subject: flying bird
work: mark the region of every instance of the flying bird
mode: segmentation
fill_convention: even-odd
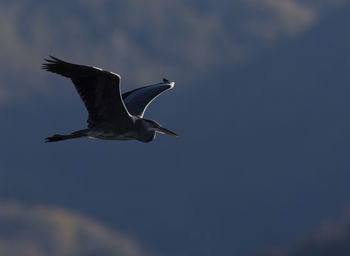
[[[88,128],[65,135],[56,134],[45,139],[45,142],[55,142],[70,139],[87,137],[108,140],[137,140],[143,142],[149,142],[154,140],[157,132],[174,136],[179,136],[177,134],[163,127],[155,121],[143,118],[146,109],[151,102],[158,96],[165,91],[173,88],[175,83],[165,79],[160,83],[142,87],[125,93],[121,95],[120,90],[120,81],[121,77],[117,74],[91,66],[80,65],[69,63],[54,57],[50,55],[50,59],[45,59],[46,63],[42,64],[43,69],[63,76],[71,79],[76,89],[87,109],[89,117],[87,121]]]

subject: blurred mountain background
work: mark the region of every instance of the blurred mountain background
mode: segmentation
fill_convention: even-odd
[[[129,238],[112,231],[104,227],[100,224],[83,216],[56,207],[42,206],[29,206],[13,202],[2,202],[0,206],[0,255],[37,256],[44,256],[72,255],[77,256],[81,255],[88,256],[98,255],[103,256],[115,255],[126,256],[139,256],[143,255],[135,242]]]
[[[350,39],[348,28],[350,21],[350,0],[298,0],[180,1],[111,1],[107,0],[63,1],[1,0],[0,5],[0,106],[2,140],[0,150],[0,220],[0,249],[10,255],[20,255],[27,250],[33,255],[192,255],[252,255],[262,253],[291,256],[294,244],[299,249],[299,238],[313,233],[330,220],[337,220],[350,201],[348,181],[350,177],[349,147]],[[87,114],[70,81],[39,69],[41,64],[49,54],[71,62],[97,66],[122,75],[122,91],[158,82],[164,77],[176,82],[175,89],[158,98],[147,110],[146,117],[153,119],[181,135],[178,139],[161,135],[152,143],[77,140],[44,145],[43,138],[56,133],[63,133],[85,128]],[[331,248],[346,255],[347,249],[336,243]],[[325,255],[318,252],[309,255]]]
[[[302,236],[298,238],[294,245],[289,248],[279,248],[263,250],[255,255],[260,256],[325,256],[330,255],[345,256],[350,254],[350,248],[349,244],[350,234],[350,222],[349,207],[338,217],[338,221],[330,220],[324,223],[314,231],[307,234],[303,234]]]

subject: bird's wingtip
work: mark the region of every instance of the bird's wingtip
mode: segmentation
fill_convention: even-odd
[[[63,61],[51,55],[49,55],[49,57],[44,59],[44,61],[45,61],[50,64],[54,64],[59,62],[63,62]]]
[[[49,55],[49,56],[52,60],[59,61],[61,60],[57,58],[52,55]]]
[[[175,84],[175,82],[171,81],[167,80],[169,79],[163,78],[162,82],[163,80],[163,83],[169,84],[171,87],[169,88],[173,88]]]

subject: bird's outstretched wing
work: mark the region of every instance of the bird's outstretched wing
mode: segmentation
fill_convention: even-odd
[[[145,111],[149,104],[158,96],[165,91],[174,87],[175,82],[171,82],[164,78],[162,83],[155,84],[143,87],[124,93],[122,97],[127,108],[130,114],[135,115],[133,116],[143,117]]]
[[[134,124],[124,104],[120,94],[120,76],[111,72],[106,71],[99,68],[88,66],[74,64],[66,62],[51,56],[51,59],[46,59],[46,63],[42,64],[42,68],[48,71],[70,78],[74,84],[76,89],[85,105],[89,114],[88,124],[90,129],[97,126],[109,124],[120,132],[127,130]]]

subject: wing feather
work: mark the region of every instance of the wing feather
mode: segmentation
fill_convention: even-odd
[[[104,124],[105,123],[116,123],[116,129],[120,132],[130,129],[133,123],[121,97],[120,92],[120,76],[116,74],[94,67],[69,63],[51,56],[51,59],[45,59],[46,63],[43,64],[42,68],[46,70],[66,77],[71,79],[76,89],[87,109],[89,114],[88,124],[90,128],[94,128]]]
[[[138,88],[134,90],[124,93],[122,97],[127,108],[130,114],[135,115],[133,116],[143,117],[145,111],[148,106],[154,99],[167,90],[172,89],[175,83],[171,82],[164,78],[162,83],[155,84]]]

